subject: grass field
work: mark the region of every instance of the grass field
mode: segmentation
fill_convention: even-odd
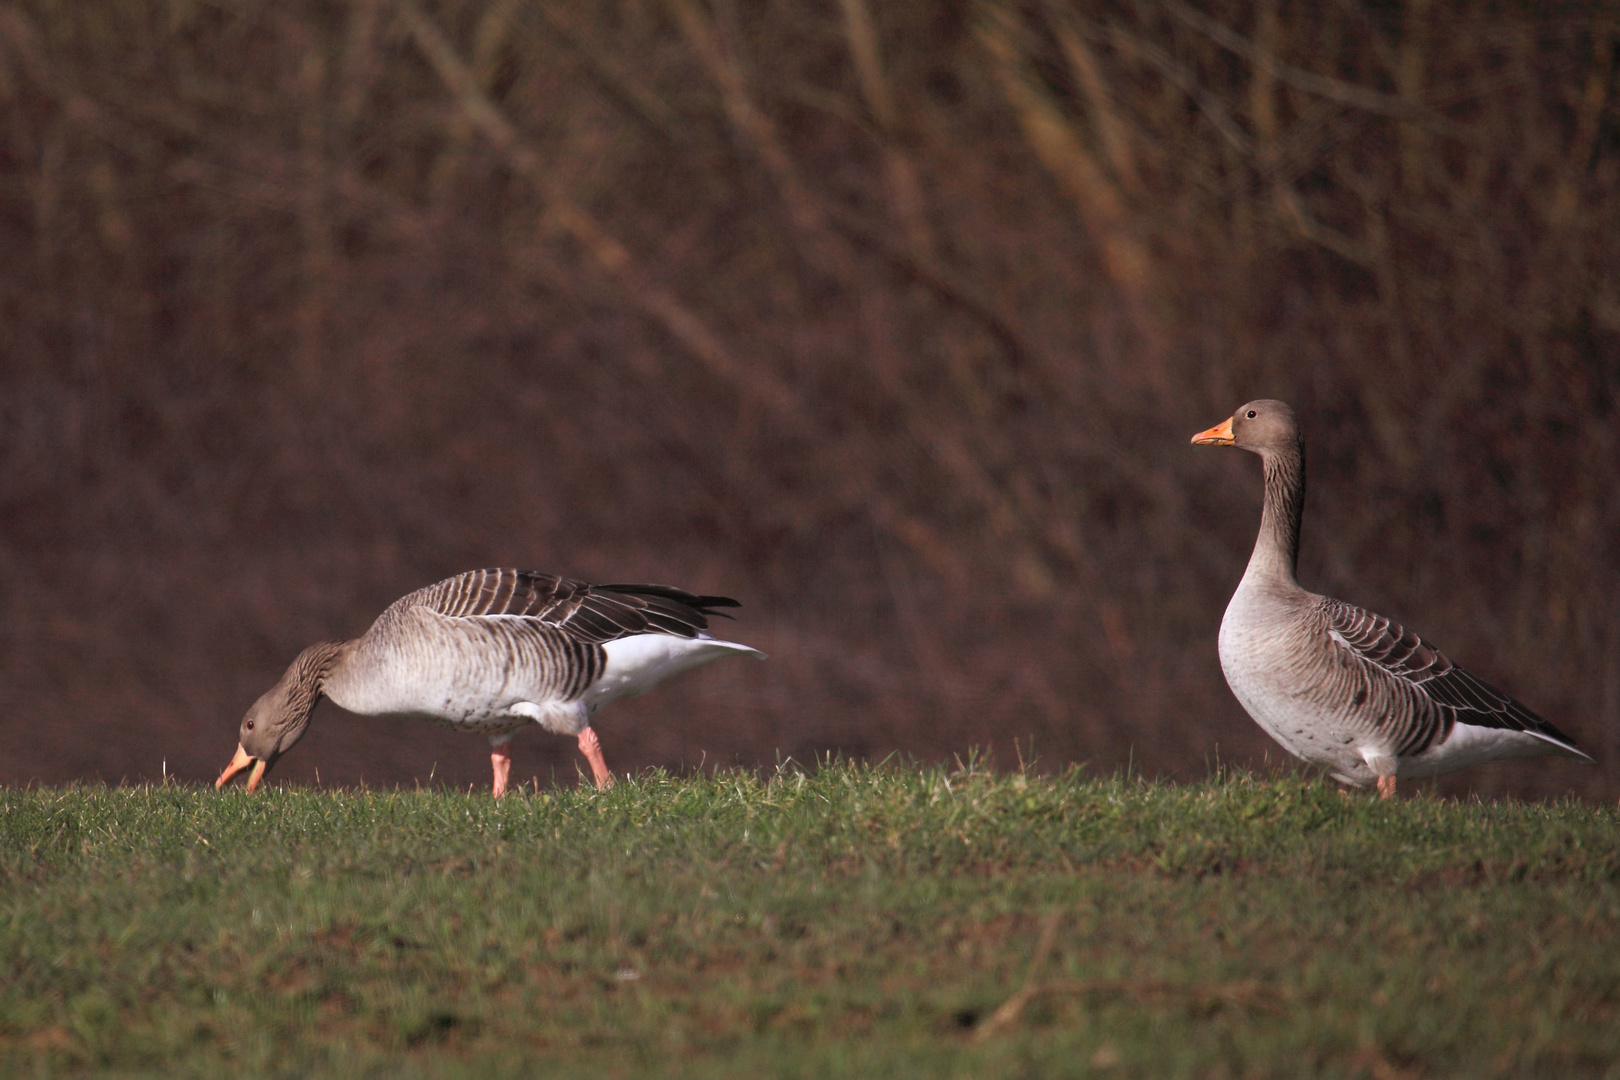
[[[1620,1077],[1620,815],[1612,807],[1346,798],[1326,781],[1225,775],[1192,786],[934,768],[830,764],[818,770],[639,778],[600,795],[585,788],[527,792],[495,804],[485,793],[269,790],[256,796],[191,787],[0,789],[0,1075],[501,1077],[623,1076]]]

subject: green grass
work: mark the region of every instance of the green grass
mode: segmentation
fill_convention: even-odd
[[[1620,818],[1613,807],[1347,797],[1322,781],[1225,775],[1194,785],[833,764],[812,773],[645,776],[603,794],[569,788],[493,802],[484,793],[269,790],[256,796],[184,786],[0,790],[0,1076],[736,1077],[1067,1076],[1150,1077],[1620,1077]]]

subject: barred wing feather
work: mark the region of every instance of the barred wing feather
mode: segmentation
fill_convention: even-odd
[[[1334,637],[1361,659],[1394,680],[1398,680],[1416,692],[1422,703],[1414,702],[1423,712],[1443,721],[1443,728],[1426,731],[1429,737],[1411,740],[1420,744],[1406,754],[1446,740],[1456,722],[1482,727],[1526,732],[1580,754],[1570,739],[1551,724],[1504,693],[1453,663],[1446,655],[1394,621],[1345,602],[1323,596],[1321,606]]]
[[[598,644],[637,634],[660,633],[691,638],[707,628],[709,616],[729,617],[713,608],[740,606],[731,598],[698,595],[668,586],[635,584],[590,585],[554,575],[511,569],[491,569],[464,573],[427,587],[396,601],[395,608],[424,607],[450,618],[483,618],[498,616],[529,618],[557,628],[579,641]]]

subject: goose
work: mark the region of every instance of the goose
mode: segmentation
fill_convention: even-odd
[[[1419,778],[1505,758],[1559,755],[1594,763],[1569,737],[1521,704],[1455,664],[1445,654],[1390,619],[1345,602],[1306,591],[1295,580],[1305,487],[1303,443],[1293,410],[1280,400],[1255,400],[1241,407],[1231,418],[1192,437],[1192,444],[1242,447],[1260,456],[1263,468],[1263,508],[1258,537],[1247,568],[1227,608],[1220,627],[1218,650],[1223,672],[1234,695],[1260,727],[1294,756],[1328,770],[1336,780],[1362,789],[1375,784],[1382,798],[1394,797],[1398,778]]]
[[[492,748],[493,796],[506,793],[511,763],[509,744],[515,731],[532,722],[553,733],[575,736],[600,790],[613,784],[589,717],[611,700],[639,695],[669,677],[729,655],[765,656],[754,648],[709,636],[707,618],[741,605],[728,597],[696,595],[670,586],[643,584],[588,584],[553,575],[513,569],[487,569],[460,574],[408,594],[390,605],[361,637],[344,642],[320,642],[300,652],[277,683],[254,703],[241,722],[239,748],[216,782],[217,789],[251,765],[246,789],[255,790],[267,769],[303,736],[314,706],[322,695],[354,714],[390,718],[419,717],[457,729],[487,734]]]

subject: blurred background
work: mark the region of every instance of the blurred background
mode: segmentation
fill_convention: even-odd
[[[1255,458],[1187,443],[1252,396],[1287,398],[1302,415],[1311,470],[1301,582],[1396,617],[1563,728],[1601,763],[1499,763],[1439,782],[1445,793],[1620,796],[1620,119],[1615,6],[1392,3],[763,0],[350,0],[346,2],[35,0],[0,5],[0,783],[213,778],[233,753],[241,714],[308,642],[358,635],[398,595],[467,568],[515,565],[593,580],[664,582],[743,601],[724,634],[769,652],[769,663],[723,662],[602,713],[596,726],[615,770],[967,755],[1193,780],[1219,763],[1266,769],[1283,758],[1229,695],[1217,664],[1216,628],[1254,540],[1261,492]],[[353,718],[324,703],[305,742],[271,776],[290,782],[488,785],[487,743],[428,725]],[[514,780],[575,783],[574,741],[532,731],[515,742]]]

